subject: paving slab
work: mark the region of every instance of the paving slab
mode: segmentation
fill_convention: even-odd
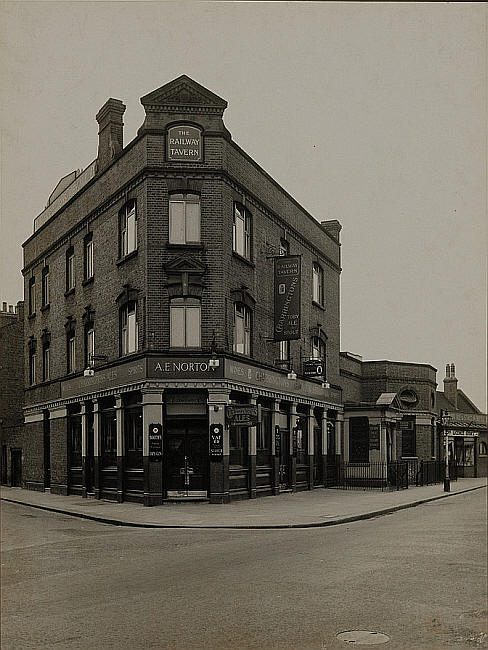
[[[443,484],[409,488],[397,491],[375,491],[345,490],[334,488],[319,488],[313,490],[234,502],[223,505],[204,503],[166,503],[160,506],[147,507],[131,503],[117,503],[103,500],[85,499],[79,496],[65,496],[16,488],[2,487],[0,494],[2,500],[82,518],[90,519],[121,526],[174,528],[236,528],[240,529],[281,528],[299,528],[337,525],[378,516],[443,498],[454,497],[458,494],[487,487],[487,478],[453,480],[450,492],[443,492]]]

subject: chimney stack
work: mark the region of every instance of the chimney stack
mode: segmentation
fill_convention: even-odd
[[[455,375],[455,364],[446,364],[446,376],[443,381],[444,383],[444,395],[454,406],[457,410],[457,396],[458,392],[457,385],[458,381]]]
[[[7,312],[7,302],[3,302],[2,305],[2,310],[3,312]]]
[[[123,117],[126,107],[120,100],[110,98],[102,107],[96,116],[99,127],[99,133],[98,154],[97,158],[98,164],[98,171],[101,171],[109,165],[113,159],[123,148]]]

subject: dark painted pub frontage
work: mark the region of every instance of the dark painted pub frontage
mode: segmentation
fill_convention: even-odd
[[[289,379],[287,373],[268,369],[234,359],[201,357],[145,357],[90,376],[81,376],[61,383],[61,399],[47,409],[26,412],[26,422],[42,422],[46,458],[44,482],[30,481],[29,488],[38,489],[50,488],[53,493],[91,495],[99,498],[156,505],[168,500],[208,499],[213,503],[226,503],[233,499],[249,498],[334,484],[336,456],[341,446],[341,417],[338,390],[324,389],[319,381]]]

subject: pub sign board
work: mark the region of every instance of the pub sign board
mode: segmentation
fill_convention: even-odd
[[[325,366],[323,360],[319,359],[313,359],[311,360],[307,360],[303,362],[303,375],[307,377],[325,377]]]
[[[210,444],[209,453],[211,459],[221,459],[223,456],[223,425],[219,423],[220,424],[210,424]]]
[[[281,453],[281,433],[280,428],[277,424],[275,427],[275,455],[280,457]]]
[[[369,446],[370,450],[380,450],[380,424],[369,424]]]
[[[228,405],[226,408],[226,413],[227,423],[231,426],[255,426],[258,422],[258,418],[257,405]]]
[[[298,433],[299,427],[295,426],[292,431],[292,441],[293,457],[297,457],[298,445]]]
[[[149,460],[152,462],[161,462],[162,458],[162,425],[158,423],[153,423],[149,425]]]
[[[177,125],[169,128],[167,136],[167,161],[188,161],[197,162],[202,160],[202,134],[200,129],[196,127],[187,125]]]
[[[295,340],[300,338],[301,302],[301,256],[280,256],[274,258],[274,340],[278,341],[287,340]]]

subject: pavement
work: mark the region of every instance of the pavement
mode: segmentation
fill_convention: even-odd
[[[440,499],[454,497],[462,493],[487,488],[487,478],[453,480],[450,492],[443,492],[443,484],[415,487],[397,491],[377,491],[345,490],[334,488],[319,488],[314,490],[233,502],[225,505],[186,502],[182,503],[166,503],[160,506],[148,507],[132,503],[120,503],[77,496],[65,496],[2,486],[0,493],[1,500],[50,511],[115,525],[147,528],[258,529],[300,528],[332,526],[375,517]]]

